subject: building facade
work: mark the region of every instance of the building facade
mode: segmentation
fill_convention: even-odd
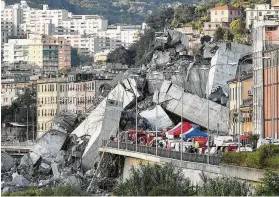
[[[66,77],[64,78],[59,78],[40,80],[37,83],[37,114],[37,125],[38,131],[37,136],[39,137],[51,128],[52,124],[52,120],[56,114],[60,111],[70,111],[77,114],[82,114],[87,112],[94,104],[93,100],[96,94],[96,80],[83,81],[75,80],[77,78]],[[74,79],[74,81],[71,80]]]
[[[210,10],[211,18],[211,22],[222,22],[229,23],[233,21],[234,20],[242,18],[242,10],[239,8],[234,7],[229,5],[225,5],[223,6],[219,6],[214,8]]]
[[[252,133],[254,132],[253,128],[252,117],[252,108],[253,104],[252,101],[253,77],[252,73],[248,74],[240,77],[239,83],[237,78],[232,80],[228,81],[229,87],[229,107],[230,111],[229,118],[229,130],[231,135],[244,134]],[[238,112],[240,112],[240,123],[238,120]]]
[[[279,46],[277,49],[271,50],[264,52],[264,56],[269,57],[271,58],[269,59],[264,60],[263,81],[264,94],[263,98],[264,98],[263,102],[264,108],[264,136],[276,139],[279,139]]]
[[[248,29],[252,28],[253,23],[255,22],[262,21],[266,20],[268,16],[274,17],[275,16],[279,17],[279,9],[276,7],[274,7],[269,4],[256,4],[254,8],[247,8],[245,9],[246,15],[246,28]]]

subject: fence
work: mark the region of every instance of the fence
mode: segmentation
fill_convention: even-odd
[[[138,145],[136,146],[135,144],[131,144],[120,142],[107,141],[103,141],[103,142],[102,146],[105,147],[106,146],[111,148],[115,148],[123,150],[136,151],[142,153],[154,155],[156,155],[156,147]],[[202,163],[207,163],[207,158],[208,156],[205,154],[186,153],[182,153],[182,160],[185,161],[195,162]],[[157,148],[157,156],[168,158],[170,158],[180,160],[181,158],[181,153],[182,152],[166,150],[168,149]],[[220,156],[210,155],[209,156],[209,164],[214,165],[219,165],[220,163]]]

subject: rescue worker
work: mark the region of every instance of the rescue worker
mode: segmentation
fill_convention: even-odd
[[[195,153],[198,153],[199,146],[199,142],[197,141],[196,140],[194,145],[195,149]]]

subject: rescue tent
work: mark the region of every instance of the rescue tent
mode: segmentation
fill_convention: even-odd
[[[169,139],[174,138],[174,136],[180,136],[181,134],[181,122],[173,128],[167,132],[166,133],[166,137]],[[187,122],[183,122],[182,127],[182,134],[183,134],[192,130],[194,130],[194,129],[191,124]]]
[[[193,129],[189,131],[184,134],[183,135],[183,139],[185,140],[189,138],[200,137],[207,137],[209,136],[205,133],[196,128],[194,129]]]

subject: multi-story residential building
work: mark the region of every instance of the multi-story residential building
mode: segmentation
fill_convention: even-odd
[[[263,21],[267,19],[267,16],[279,16],[279,9],[276,7],[274,7],[269,4],[256,4],[254,8],[246,8],[246,27],[247,29],[252,28],[252,25],[254,22]]]
[[[264,56],[266,57],[270,57],[270,59],[268,59],[264,60],[263,67],[264,65],[263,72],[263,96],[264,118],[263,116],[264,122],[264,136],[266,137],[270,137],[274,139],[279,139],[279,46],[277,46],[277,49],[268,49],[264,52]]]
[[[42,36],[43,54],[43,71],[46,72],[54,72],[54,73],[59,69],[66,69],[71,67],[71,50],[69,41],[63,38],[57,38],[50,36]]]
[[[253,77],[252,72],[248,74],[240,77],[240,79],[238,82],[238,78],[228,81],[229,87],[229,103],[230,113],[229,122],[230,134],[235,135],[240,134],[244,134],[253,133],[252,114],[252,97],[253,81]],[[238,122],[238,109],[240,112],[241,122]]]
[[[279,7],[279,1],[277,0],[271,0],[271,6],[273,6],[276,7],[274,6]]]
[[[55,33],[55,25],[48,19],[43,19],[41,18],[31,23],[25,23],[21,24],[20,28],[22,32],[27,33],[45,35],[51,35]]]
[[[10,39],[9,42],[4,45],[4,62],[9,63],[13,63],[23,61],[25,61],[29,63],[34,64],[42,68],[46,72],[56,72],[57,69],[66,69],[71,67],[71,49],[69,41],[63,38],[57,38],[50,36],[30,35],[29,39]]]
[[[260,135],[262,139],[265,135],[264,120],[264,79],[263,62],[268,58],[264,54],[265,51],[268,51],[278,47],[279,45],[278,41],[279,35],[278,28],[279,24],[276,18],[270,18],[263,21],[254,21],[252,35],[253,33],[253,72],[254,70],[253,77],[254,84],[253,95],[253,121],[255,133]]]
[[[79,114],[85,113],[94,106],[93,100],[97,93],[100,83],[98,79],[92,78],[94,76],[91,74],[87,81],[82,81],[80,77],[81,74],[71,74],[67,77],[39,80],[37,83],[37,114],[37,119],[38,123],[37,125],[38,131],[37,136],[40,137],[44,133],[50,128],[52,124],[52,120],[57,113],[62,110],[66,111],[70,111]]]
[[[128,47],[139,39],[142,32],[142,26],[138,25],[139,26],[109,26],[107,30],[105,31],[101,31],[97,33],[97,38],[95,41],[95,53],[106,50],[113,50],[123,45],[126,49]]]
[[[242,16],[242,12],[241,8],[237,8],[229,5],[225,5],[223,6],[219,6],[214,8],[210,10],[211,18],[211,22],[222,22],[229,23],[233,21],[233,20],[240,19]]]
[[[11,106],[13,101],[19,97],[19,95],[23,94],[25,89],[28,88],[35,88],[34,86],[34,82],[30,81],[19,82],[12,80],[8,80],[2,79],[1,82],[1,106]]]
[[[56,27],[56,33],[60,35],[91,35],[95,34],[100,31],[104,31],[107,29],[108,21],[103,16],[93,15],[72,15],[70,12],[69,16],[69,20],[64,20],[58,24],[60,25]]]
[[[71,47],[77,49],[80,54],[85,55],[93,56],[95,52],[95,44],[96,37],[92,36],[78,35],[54,35],[55,37],[60,38],[64,38],[68,40],[69,40]]]

